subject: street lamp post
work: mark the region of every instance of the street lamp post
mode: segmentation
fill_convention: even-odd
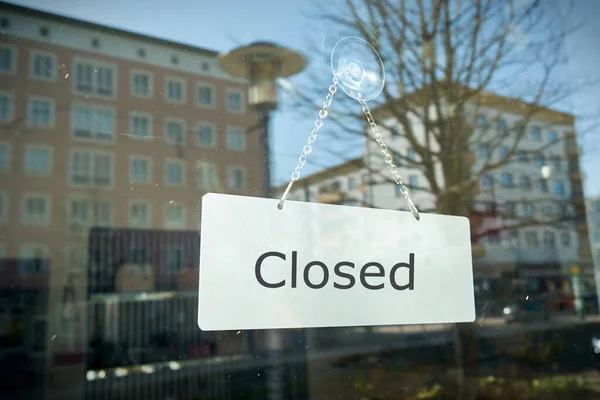
[[[219,63],[223,70],[233,76],[249,80],[248,97],[248,103],[251,108],[261,114],[261,122],[262,126],[261,143],[264,153],[262,168],[263,186],[263,195],[268,198],[272,197],[271,188],[271,171],[269,127],[271,112],[277,109],[277,79],[290,76],[298,73],[304,69],[306,62],[302,56],[292,50],[267,42],[256,42],[249,45],[240,47],[220,56]],[[278,400],[283,398],[283,373],[280,361],[280,355],[282,348],[282,338],[279,332],[275,330],[268,330],[267,335],[267,346],[269,353],[270,368],[268,369],[267,383],[270,400]],[[248,343],[250,352],[254,352],[254,343]],[[249,331],[248,340],[252,342],[253,334]]]
[[[248,103],[251,108],[261,114],[262,133],[261,142],[264,153],[262,176],[263,176],[263,195],[271,198],[271,168],[269,134],[269,127],[271,112],[277,109],[278,101],[276,79],[296,74],[303,70],[306,64],[305,59],[298,53],[270,42],[256,42],[251,44],[237,48],[220,56],[219,63],[222,69],[229,74],[249,81],[248,96]]]

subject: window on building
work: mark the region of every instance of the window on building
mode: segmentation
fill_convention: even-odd
[[[539,247],[539,240],[538,233],[534,231],[530,231],[525,233],[525,243],[528,247],[535,248]]]
[[[555,235],[554,233],[550,231],[546,231],[543,235],[543,244],[545,248],[553,248],[556,246],[555,239]]]
[[[22,276],[38,275],[46,272],[47,270],[46,266],[48,255],[48,246],[41,244],[34,244],[31,243],[27,244],[22,244],[19,251],[20,267],[20,272]]]
[[[73,224],[84,226],[109,226],[112,221],[112,205],[108,200],[96,198],[74,197],[69,200],[69,221]]]
[[[8,197],[6,192],[4,192],[0,191],[0,223],[5,223],[7,219],[8,211]],[[0,249],[1,251],[1,246]]]
[[[553,156],[550,161],[552,166],[555,171],[560,171],[561,167],[561,157],[559,156]]]
[[[416,161],[416,153],[414,149],[410,148],[408,148],[407,151],[407,158],[412,161]]]
[[[167,246],[165,249],[165,257],[164,262],[165,270],[167,274],[174,274],[182,271],[185,266],[184,251],[183,247],[179,245],[173,246]]]
[[[16,51],[13,47],[8,45],[0,44],[0,74],[13,74],[16,69]]]
[[[548,191],[548,184],[546,179],[540,179],[540,191],[543,193],[547,193]]]
[[[72,136],[78,139],[100,141],[105,142],[114,140],[116,123],[115,110],[102,107],[86,105],[79,105],[72,108],[71,114],[72,116]]]
[[[197,105],[201,107],[214,107],[215,103],[214,88],[212,85],[204,84],[197,84]]]
[[[493,185],[493,176],[489,174],[485,173],[482,179],[481,186],[487,188],[492,187]]]
[[[396,184],[397,185],[394,185],[395,196],[398,198],[403,197],[402,191],[402,187],[401,186]]]
[[[505,159],[508,155],[509,151],[509,147],[505,145],[503,145],[498,148],[498,154],[500,159]]]
[[[167,143],[179,146],[185,145],[185,125],[183,121],[167,119],[165,123],[165,139]]]
[[[56,56],[50,53],[40,52],[35,51],[31,53],[31,59],[30,72],[31,76],[38,79],[47,80],[56,80],[56,71],[57,65]]]
[[[48,196],[40,195],[26,195],[23,199],[22,208],[23,206],[21,217],[22,223],[30,225],[44,225],[49,223],[51,210],[50,199]]]
[[[197,166],[197,185],[199,189],[207,191],[212,190],[218,190],[220,186],[218,177],[217,172],[216,165],[209,163],[199,162]]]
[[[32,146],[27,146],[25,153],[25,172],[29,174],[44,175],[50,175],[52,172],[52,151],[50,147]]]
[[[348,189],[351,190],[356,189],[357,187],[357,179],[353,177],[352,177],[348,179]]]
[[[151,183],[151,170],[150,159],[146,157],[140,156],[130,156],[130,182],[135,183]]]
[[[530,218],[534,216],[534,205],[530,202],[524,202],[523,205],[523,213],[524,217],[526,217]]]
[[[517,157],[519,162],[522,163],[527,163],[528,161],[528,155],[526,151],[524,150],[519,150],[517,153]]]
[[[226,135],[226,140],[227,148],[231,150],[241,151],[245,149],[245,135],[243,130],[238,128],[228,128]]]
[[[13,102],[13,96],[7,92],[0,91],[0,123],[4,123],[11,122],[13,118],[13,112],[14,107]]]
[[[113,175],[114,171],[113,164],[113,158],[111,154],[89,150],[76,150],[71,153],[70,166],[70,181],[72,185],[81,186],[105,188],[110,188],[113,184]]]
[[[0,172],[8,172],[10,169],[11,160],[10,157],[10,148],[9,144],[5,143],[0,143]]]
[[[54,123],[54,105],[53,101],[49,99],[37,98],[33,98],[28,100],[27,122],[29,126],[42,127],[51,127]]]
[[[227,96],[227,110],[231,112],[240,113],[238,112],[243,112],[243,96],[241,92],[239,91],[228,91]]]
[[[511,218],[516,216],[516,212],[517,206],[515,202],[511,201],[507,201],[504,205],[504,213],[506,217],[511,217]]]
[[[395,151],[391,151],[392,159],[393,162],[397,167],[402,165],[402,158],[401,154]]]
[[[152,125],[152,114],[142,114],[135,112],[130,113],[129,130],[129,134],[135,138],[150,139],[152,135],[151,131]]]
[[[150,72],[140,71],[133,71],[131,74],[131,92],[134,96],[147,98],[152,96],[152,75]]]
[[[507,243],[509,247],[516,248],[520,247],[520,238],[519,231],[513,230],[507,232],[506,239]]]
[[[130,204],[130,209],[129,222],[130,226],[141,227],[148,227],[150,224],[150,205],[145,201],[135,201]]]
[[[185,83],[182,79],[174,78],[166,78],[165,83],[165,97],[167,101],[175,103],[185,103]]]
[[[558,136],[556,131],[552,130],[549,130],[551,131],[548,131],[548,141],[551,143],[556,143],[558,140]]]
[[[522,175],[520,179],[520,187],[523,189],[531,189],[531,179],[526,175]]]
[[[542,167],[545,165],[545,158],[543,154],[536,154],[535,157],[535,164],[536,166],[541,168]]]
[[[558,180],[555,182],[555,186],[554,188],[555,194],[560,195],[562,195],[561,196],[565,194],[565,190],[564,183],[562,180]]]
[[[418,187],[418,179],[417,175],[409,175],[409,178],[408,183],[410,187],[414,189],[414,188]]]
[[[185,228],[185,210],[183,205],[175,203],[170,203],[165,206],[165,228]]]
[[[99,61],[87,60],[78,60],[75,65],[75,75],[74,79],[75,85],[75,90],[88,94],[92,94],[103,97],[113,97],[116,92],[116,80],[115,82],[116,67],[107,64]]]
[[[487,145],[480,145],[479,148],[479,157],[482,158],[488,158],[489,156],[489,146]]]
[[[494,245],[500,244],[501,241],[500,234],[496,232],[495,232],[488,234],[486,240],[487,238],[487,243]]]
[[[196,139],[197,145],[202,148],[212,148],[216,147],[216,143],[215,132],[214,126],[212,124],[204,123],[200,123],[197,128],[197,132]]]
[[[507,133],[507,129],[506,120],[503,118],[498,118],[496,123],[496,127],[497,131],[500,135],[504,135]]]
[[[563,247],[570,247],[571,245],[571,237],[570,233],[566,232],[563,232],[561,235],[561,242]]]
[[[185,163],[178,161],[167,161],[165,164],[165,184],[171,186],[183,186],[185,183]]]
[[[487,122],[487,119],[485,115],[483,114],[478,114],[476,117],[475,121],[476,125],[477,126],[481,128],[486,126]]]
[[[512,187],[514,184],[513,179],[513,175],[509,173],[503,173],[502,176],[502,185],[506,187]]]
[[[541,131],[540,127],[538,126],[531,126],[530,129],[530,136],[533,141],[540,141],[542,140]]]
[[[228,184],[228,188],[231,190],[238,191],[246,189],[246,173],[244,168],[240,167],[231,167],[228,172],[228,178],[227,176]]]

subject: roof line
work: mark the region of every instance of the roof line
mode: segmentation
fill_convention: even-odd
[[[335,172],[342,170],[346,168],[359,168],[365,165],[362,156],[360,156],[346,161],[340,164],[335,165],[306,176],[306,177],[298,179],[295,183],[302,183],[306,182],[310,184],[329,178],[329,175]],[[288,183],[277,186],[273,188],[276,191],[282,191],[287,187]]]
[[[81,27],[109,34],[115,34],[149,42],[160,45],[164,45],[186,51],[194,52],[209,56],[215,57],[220,54],[218,51],[199,47],[183,43],[134,32],[101,24],[74,18],[69,16],[57,14],[10,3],[4,1],[0,1],[0,10],[5,11],[11,11],[29,16],[41,18],[61,23],[68,23],[72,25]]]

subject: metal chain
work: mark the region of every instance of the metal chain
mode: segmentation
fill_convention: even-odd
[[[323,125],[323,121],[328,115],[327,107],[328,109],[332,102],[333,97],[337,91],[338,78],[336,74],[333,78],[333,84],[329,86],[329,91],[314,123],[314,126],[309,136],[307,143],[303,149],[303,154],[299,157],[298,162],[291,176],[290,181],[278,204],[278,208],[282,209],[285,201],[293,184],[300,178],[300,171],[306,163],[308,154],[312,153],[312,144],[316,141],[319,131]]]
[[[398,167],[393,163],[393,158],[389,153],[387,145],[383,141],[382,136],[366,103],[361,97],[360,94],[357,94],[357,99],[361,106],[363,112],[370,127],[370,130],[375,140],[379,146],[380,150],[384,157],[384,161],[388,164],[391,173],[393,174],[395,183],[399,185],[401,193],[406,200],[413,215],[418,220],[420,220],[420,214],[410,197],[409,192],[401,177],[398,173]]]

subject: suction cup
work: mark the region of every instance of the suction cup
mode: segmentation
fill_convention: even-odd
[[[383,63],[376,50],[367,42],[361,38],[349,36],[342,39],[336,43],[332,52],[331,61],[331,66],[333,74],[338,76],[339,84],[343,91],[351,97],[368,101],[377,97],[383,89],[385,82],[385,72]]]

